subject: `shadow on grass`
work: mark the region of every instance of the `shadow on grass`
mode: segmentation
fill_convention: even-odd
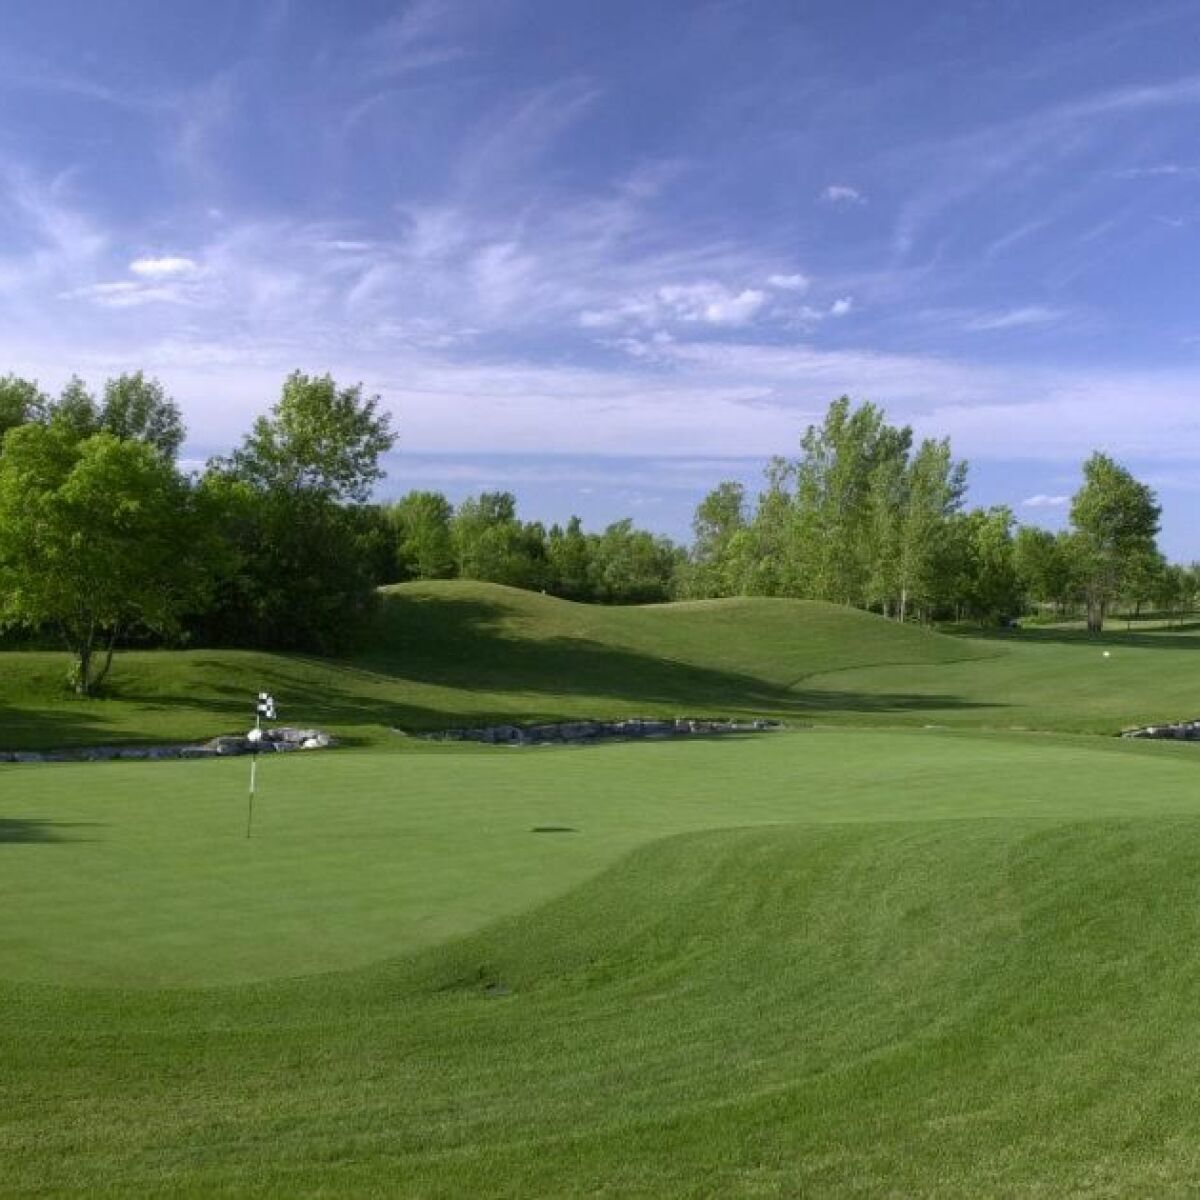
[[[1121,646],[1142,649],[1185,650],[1200,651],[1200,623],[1192,623],[1170,629],[1149,631],[1127,630],[1111,623],[1102,634],[1093,634],[1083,629],[1071,629],[1031,627],[1012,630],[996,629],[979,629],[968,631],[948,631],[949,636],[1017,644],[1053,644],[1095,646]]]
[[[347,746],[377,743],[379,728],[397,727],[416,732],[513,722],[536,723],[634,714],[689,717],[769,716],[802,721],[829,712],[884,715],[1003,707],[950,695],[795,688],[742,672],[682,662],[584,637],[524,635],[509,624],[511,609],[476,599],[389,597],[383,606],[368,655],[339,662],[283,653],[239,664],[218,652],[189,652],[187,673],[166,690],[160,668],[114,675],[109,699],[154,710],[187,709],[158,740],[195,740],[246,729],[253,720],[253,693],[269,687],[280,700],[279,723],[332,728]],[[67,714],[32,710],[14,728],[13,748],[59,748],[108,742],[126,744],[156,740],[124,718],[110,732]],[[430,703],[414,703],[413,683],[448,689]],[[0,732],[6,724],[6,712],[0,707]]]
[[[0,702],[0,751],[15,750],[46,750],[73,746],[98,744],[106,740],[106,724],[102,716],[94,711],[64,711],[62,707],[41,708],[30,705],[16,705]],[[64,697],[58,704],[64,706],[79,705],[80,710],[89,702],[75,701],[67,696],[64,688]]]
[[[67,831],[99,827],[99,822],[63,822],[34,818],[0,818],[0,844],[32,844],[59,843],[69,841],[90,841],[95,839],[78,836]]]
[[[948,695],[872,693],[793,688],[744,673],[694,665],[580,637],[524,637],[505,626],[508,609],[477,600],[391,596],[385,601],[371,655],[352,660],[352,665],[371,674],[481,693],[529,692],[540,696],[606,698],[681,715],[718,716],[728,711],[799,716],[831,710],[876,713],[994,707]],[[571,717],[579,709],[558,707],[550,700],[531,716],[539,720]],[[475,723],[512,718],[511,709],[491,714],[475,710],[466,718]],[[413,728],[430,728],[428,713],[410,713]],[[435,713],[435,719],[443,722],[453,714]]]

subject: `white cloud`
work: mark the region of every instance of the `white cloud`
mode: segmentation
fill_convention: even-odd
[[[821,199],[829,204],[861,205],[866,203],[866,197],[855,187],[842,184],[834,184],[826,187],[821,194]]]
[[[662,287],[658,290],[658,300],[678,320],[716,325],[742,325],[749,321],[762,309],[767,299],[764,291],[748,288],[735,292],[720,285],[707,283],[694,285]]]
[[[1128,179],[1164,177],[1175,177],[1196,178],[1200,177],[1200,166],[1171,163],[1164,163],[1126,169],[1116,172],[1117,178]]]
[[[129,271],[140,277],[154,279],[181,275],[195,272],[198,268],[198,264],[190,258],[179,256],[140,257],[129,264]]]
[[[1021,501],[1021,506],[1031,508],[1054,508],[1066,506],[1070,501],[1070,496],[1064,495],[1036,494]]]
[[[963,327],[969,331],[976,332],[996,331],[1017,328],[1050,324],[1060,321],[1067,315],[1063,310],[1034,305],[990,313],[981,313],[967,320]]]
[[[829,309],[829,315],[835,317],[847,316],[851,311],[853,307],[853,297],[843,297],[834,300]]]
[[[716,282],[707,281],[701,283],[663,285],[648,293],[630,298],[609,309],[587,309],[579,314],[579,322],[584,328],[605,329],[634,324],[653,327],[665,324],[696,324],[717,327],[741,327],[753,320],[768,305],[769,297],[764,290],[753,288],[736,289]]]
[[[767,284],[772,288],[785,291],[796,292],[804,292],[810,287],[810,281],[808,277],[800,273],[793,274],[773,274],[768,277]]]
[[[136,307],[157,303],[182,303],[186,299],[177,289],[167,286],[150,286],[134,281],[112,281],[87,285],[61,293],[59,298],[87,300],[102,307],[115,309]]]

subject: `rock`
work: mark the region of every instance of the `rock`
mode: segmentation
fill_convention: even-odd
[[[672,720],[634,717],[610,722],[584,721],[549,723],[526,726],[502,725],[471,729],[452,729],[419,735],[431,740],[465,741],[516,746],[568,743],[577,744],[608,738],[616,739],[657,738],[742,732],[764,732],[782,728],[781,722],[765,719],[738,722],[723,718],[697,718],[679,717]]]

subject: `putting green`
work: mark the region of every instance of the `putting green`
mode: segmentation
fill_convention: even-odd
[[[245,761],[7,766],[0,801],[4,902],[0,907],[0,979],[110,986],[207,986],[347,970],[444,942],[563,894],[643,844],[675,834],[740,826],[1014,818],[1050,823],[1089,817],[1200,813],[1200,757],[1189,748],[1069,738],[811,730],[732,740],[413,754],[340,753],[264,760],[253,838],[245,839]]]

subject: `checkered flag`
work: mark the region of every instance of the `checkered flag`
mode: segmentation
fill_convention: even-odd
[[[266,720],[272,720],[276,719],[276,710],[274,697],[268,692],[260,692],[257,699],[256,712],[259,717]]]

